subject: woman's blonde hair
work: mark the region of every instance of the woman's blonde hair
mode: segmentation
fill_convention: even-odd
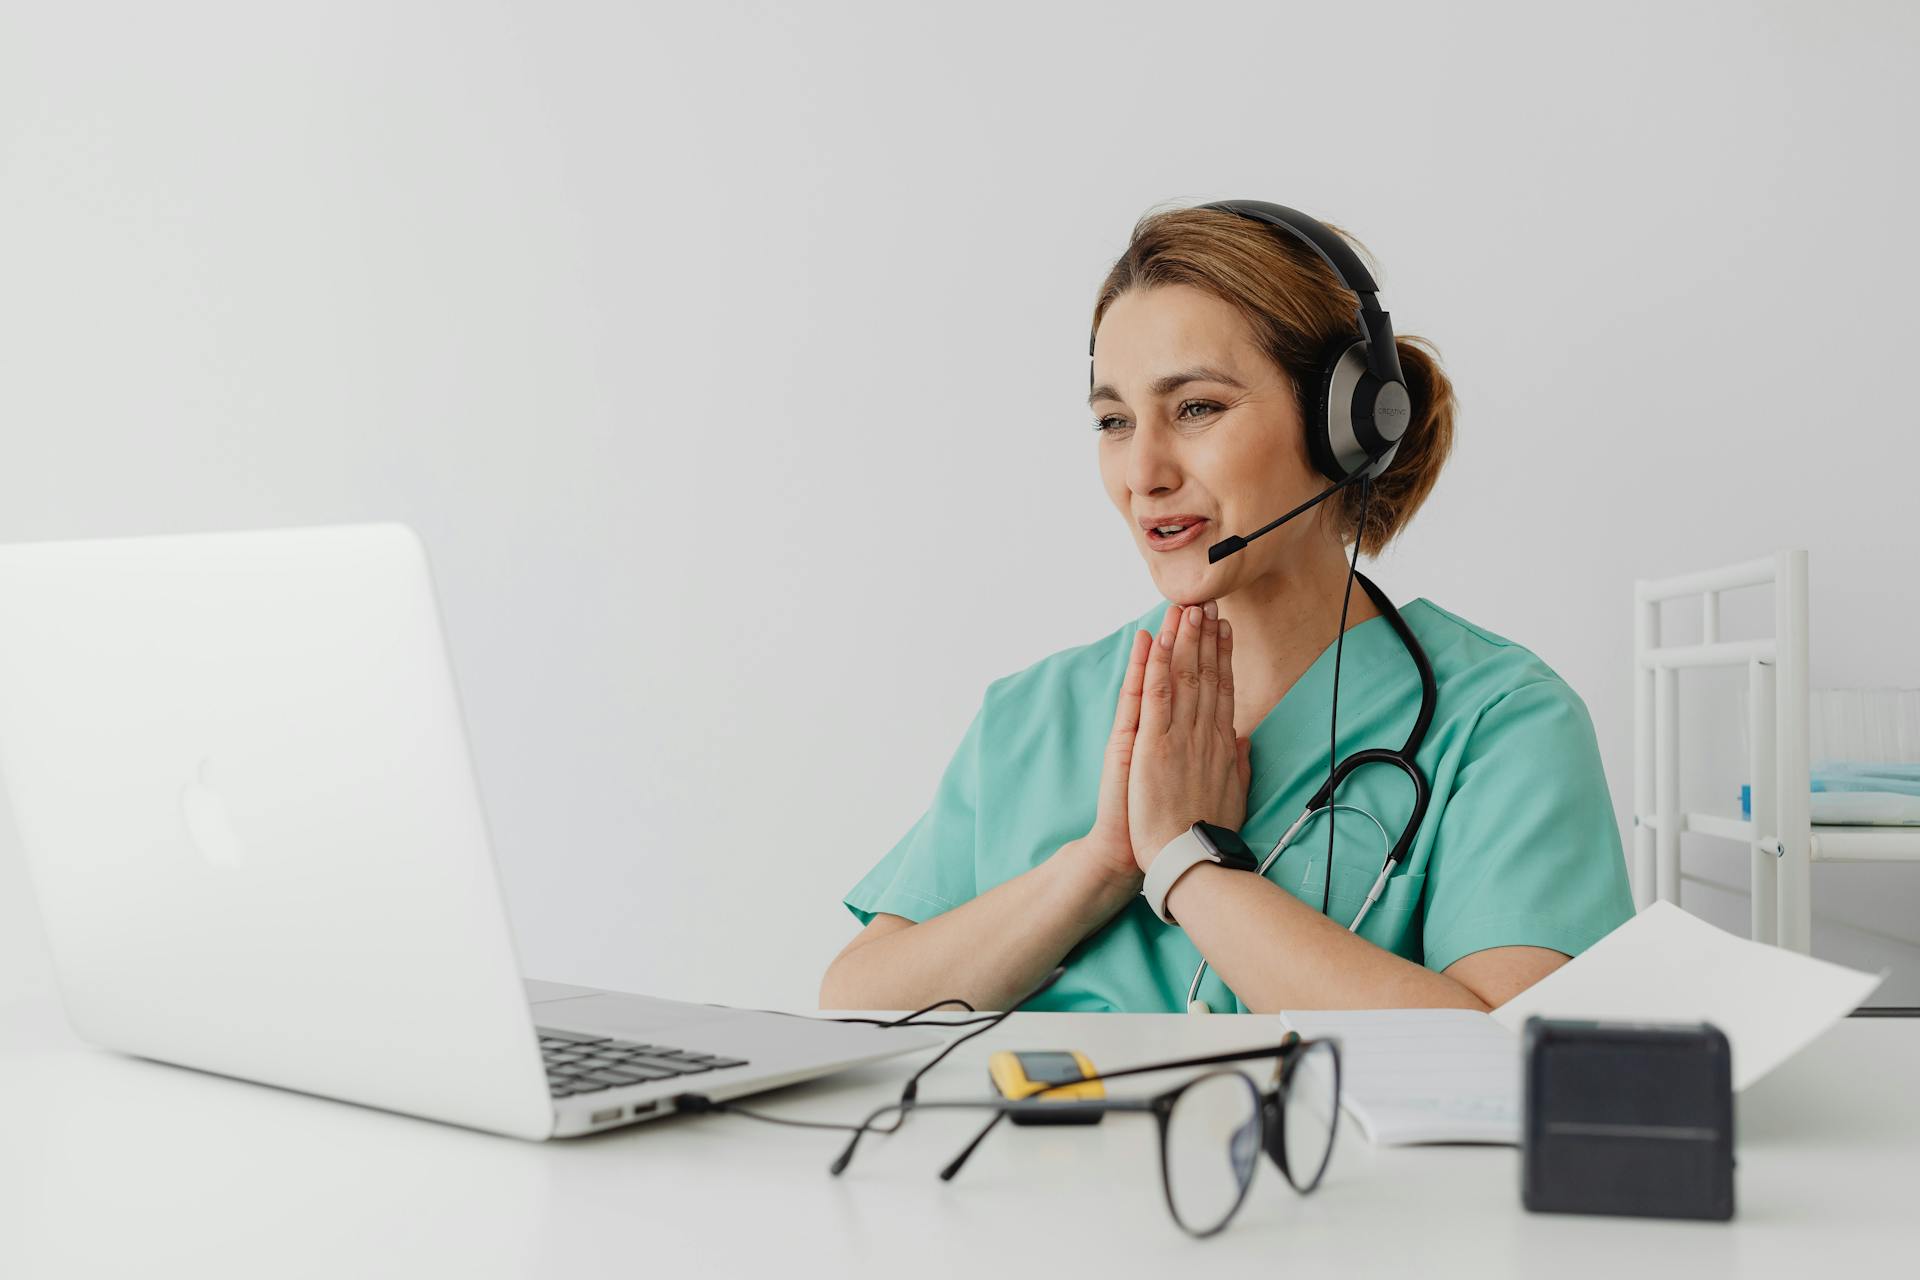
[[[1185,283],[1230,303],[1246,318],[1261,349],[1292,380],[1303,424],[1315,413],[1322,366],[1331,351],[1362,336],[1357,322],[1358,300],[1320,256],[1293,236],[1236,214],[1199,207],[1151,211],[1136,223],[1126,248],[1103,281],[1093,313],[1094,331],[1111,302],[1130,289]],[[1456,401],[1451,383],[1439,365],[1437,348],[1423,338],[1402,335],[1395,343],[1411,401],[1411,416],[1392,462],[1373,483],[1359,550],[1374,557],[1398,534],[1428,496],[1452,447]],[[1356,483],[1327,501],[1343,506],[1344,528],[1352,529],[1360,517],[1361,491]],[[1329,228],[1365,253],[1357,239],[1329,223]]]

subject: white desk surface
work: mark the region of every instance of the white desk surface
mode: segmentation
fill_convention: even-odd
[[[998,1129],[952,1184],[934,1176],[981,1120],[979,1112],[916,1114],[896,1137],[868,1136],[847,1176],[826,1172],[842,1136],[722,1116],[676,1117],[583,1139],[535,1145],[119,1056],[78,1043],[47,999],[0,1007],[0,1276],[518,1276],[631,1275],[1178,1276],[1201,1264],[1220,1276],[1619,1276],[1623,1264],[1651,1274],[1786,1276],[1913,1273],[1920,1255],[1920,1021],[1852,1018],[1737,1099],[1736,1221],[1726,1224],[1533,1215],[1519,1206],[1517,1150],[1487,1147],[1374,1149],[1347,1123],[1323,1188],[1301,1199],[1263,1159],[1247,1204],[1223,1235],[1196,1242],[1175,1228],[1162,1201],[1152,1118],[1112,1115],[1097,1127]],[[927,1076],[923,1098],[980,1095],[990,1048],[1082,1048],[1102,1067],[1271,1041],[1280,1031],[1268,1017],[1026,1014],[977,1039]],[[924,1053],[748,1100],[774,1113],[850,1119],[891,1096]]]

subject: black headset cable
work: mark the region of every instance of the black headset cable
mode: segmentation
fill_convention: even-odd
[[[916,1100],[918,1084],[922,1077],[961,1044],[987,1032],[1054,985],[1065,974],[1066,964],[1057,965],[1034,987],[1003,1011],[952,1022],[914,1023],[910,1019],[948,1004],[957,1003],[974,1012],[972,1004],[957,998],[945,999],[893,1021],[866,1019],[836,1019],[832,1020],[873,1022],[882,1026],[966,1026],[977,1022],[986,1024],[948,1041],[941,1050],[910,1077],[903,1088],[893,1124],[884,1128],[874,1123],[876,1113],[857,1124],[806,1120],[770,1115],[698,1093],[682,1093],[670,1099],[674,1112],[696,1114],[720,1112],[788,1126],[846,1131],[853,1135],[834,1172],[840,1171],[862,1134],[870,1131],[891,1134],[903,1124],[909,1107]]]
[[[1328,847],[1323,885],[1322,915],[1326,915],[1330,902],[1330,887],[1333,876],[1335,827],[1335,771],[1337,767],[1337,712],[1340,668],[1350,600],[1371,492],[1370,458],[1362,472],[1360,512],[1356,526],[1352,558],[1345,586],[1336,648],[1330,716],[1329,774],[1327,783]]]

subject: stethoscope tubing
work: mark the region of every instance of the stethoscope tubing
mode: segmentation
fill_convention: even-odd
[[[1326,811],[1329,806],[1306,809],[1278,840],[1268,855],[1259,865],[1255,873],[1264,877],[1269,868],[1275,863],[1308,820],[1317,814]],[[1390,856],[1384,863],[1381,870],[1358,912],[1348,927],[1349,933],[1357,930],[1384,887],[1394,864]],[[1210,967],[1203,957],[1188,988],[1187,1004],[1189,1012],[1211,1012],[1205,1008],[1197,1008],[1199,988]],[[1373,823],[1380,832],[1382,845],[1386,845],[1389,838],[1378,818],[1367,810],[1355,805],[1338,804],[1330,808],[1358,813]]]
[[[1369,764],[1389,764],[1403,771],[1414,788],[1414,802],[1410,817],[1390,849],[1382,867],[1347,931],[1355,934],[1386,885],[1394,868],[1403,862],[1423,822],[1431,791],[1414,758],[1431,724],[1437,701],[1437,686],[1428,657],[1390,599],[1367,576],[1356,571],[1354,575],[1382,614],[1386,616],[1416,667],[1421,683],[1421,704],[1405,744],[1400,749],[1370,748],[1357,751],[1339,762],[1255,872],[1263,876],[1309,819],[1319,812],[1347,809],[1362,813],[1381,830],[1383,844],[1386,839],[1385,829],[1373,814],[1357,807],[1331,803],[1340,783],[1354,771]],[[1203,957],[1188,990],[1188,1012],[1211,1012],[1198,998],[1199,987],[1209,966]],[[1326,873],[1329,894],[1333,870],[1330,855]]]

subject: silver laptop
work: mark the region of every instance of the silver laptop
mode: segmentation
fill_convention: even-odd
[[[668,1114],[675,1094],[734,1097],[939,1043],[936,1032],[835,1023],[528,980],[518,972],[423,545],[406,525],[382,524],[0,546],[0,762],[70,1021],[85,1039],[134,1055],[531,1140],[572,1135]]]

